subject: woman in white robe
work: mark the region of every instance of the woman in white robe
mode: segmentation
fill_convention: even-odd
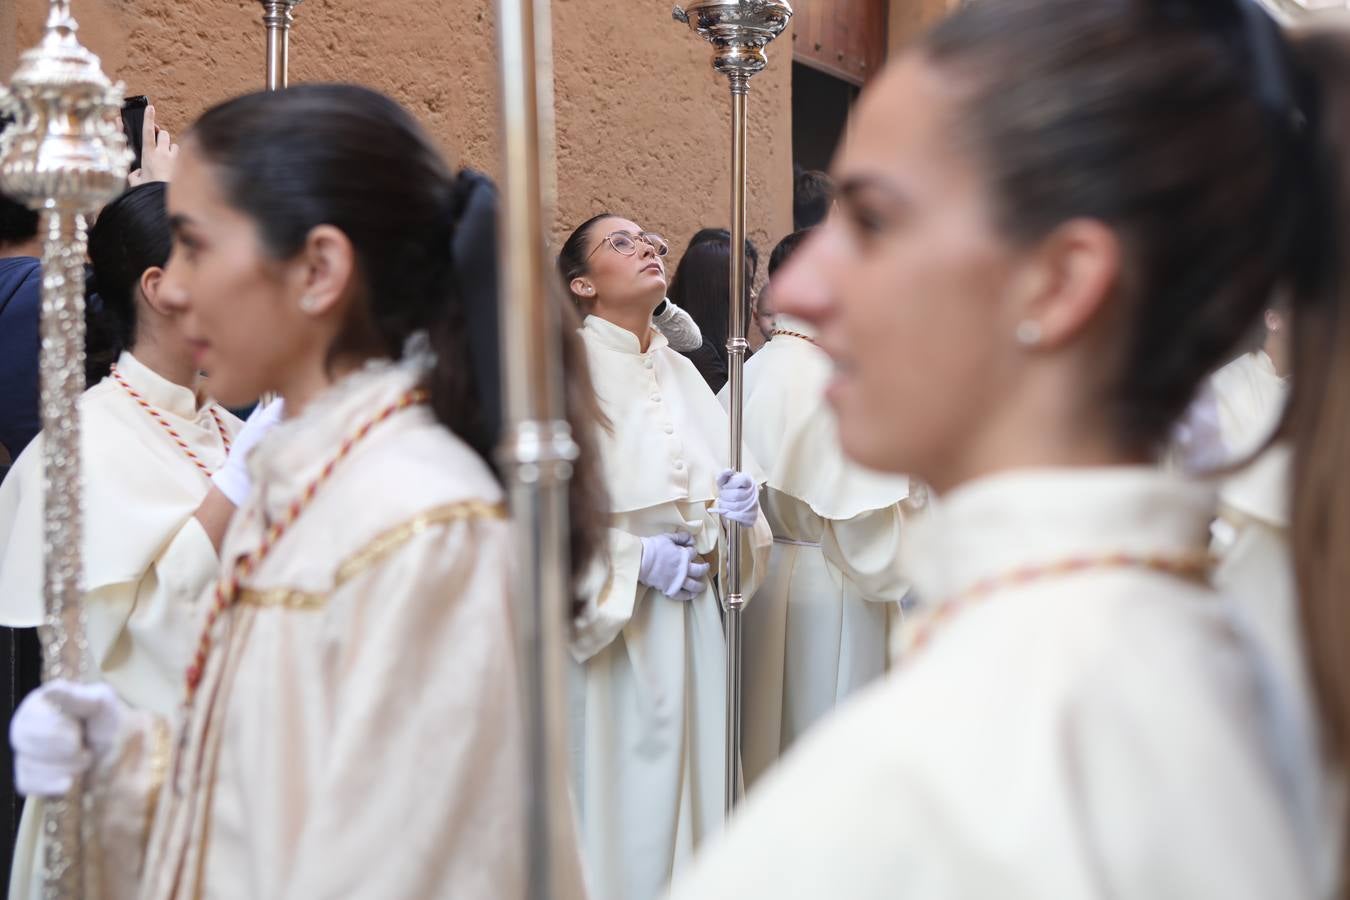
[[[181,700],[181,678],[190,657],[198,599],[220,570],[216,549],[196,515],[240,430],[237,418],[204,395],[176,312],[160,294],[171,240],[162,182],[133,188],[104,208],[90,234],[89,252],[99,296],[91,302],[89,353],[91,386],[81,399],[84,532],[84,603],[90,657],[100,675],[126,704],[167,717]],[[40,435],[26,450],[0,488],[0,624],[10,627],[36,627],[43,618],[43,441]],[[10,897],[19,900],[40,897],[42,801],[37,797],[26,804],[11,868]]]
[[[34,692],[14,718],[17,784],[28,793],[60,794],[93,758],[101,785],[102,897],[172,898],[524,898],[525,867],[524,746],[509,598],[510,542],[501,489],[487,461],[497,438],[497,409],[481,399],[494,388],[496,344],[481,332],[496,315],[494,190],[482,175],[452,172],[417,123],[392,100],[352,85],[307,85],[234,99],[205,112],[185,140],[168,200],[176,241],[162,290],[183,313],[186,331],[220,398],[230,403],[275,390],[288,416],[249,458],[252,488],[222,538],[223,577],[212,591],[181,690],[186,700],[180,722],[128,709],[95,687],[56,682]],[[579,860],[560,844],[558,862],[571,878],[558,895],[580,897]],[[584,458],[574,474],[581,492],[597,483]]]
[[[837,898],[1259,898],[1315,896],[1312,855],[1269,723],[1261,654],[1242,638],[1229,607],[1208,583],[1211,491],[1155,465],[1172,427],[1205,376],[1254,324],[1286,259],[1277,254],[1271,197],[1286,198],[1262,97],[1245,74],[1245,51],[1279,63],[1283,37],[1257,6],[1224,20],[1137,0],[1108,4],[1058,0],[965,4],[905,52],[863,95],[835,171],[839,208],[778,276],[776,308],[811,321],[837,369],[828,390],[845,450],[857,463],[922,478],[940,497],[906,538],[902,562],[928,612],[899,668],[804,739],[758,786],[727,831],[674,891],[679,900]]]
[[[744,383],[744,434],[746,444],[768,474],[761,503],[775,539],[766,579],[745,614],[745,711],[743,766],[749,786],[804,732],[852,694],[882,675],[887,667],[889,606],[897,606],[909,589],[900,571],[899,557],[910,497],[908,478],[870,472],[847,461],[839,445],[836,423],[823,394],[832,369],[828,357],[816,344],[811,324],[779,313],[770,341],[746,363]],[[718,398],[729,407],[728,388]]]
[[[742,590],[752,596],[767,560],[771,537],[757,503],[757,478],[723,470],[729,457],[727,417],[691,362],[670,348],[665,337],[651,328],[651,311],[665,291],[664,242],[629,220],[604,214],[580,226],[561,250],[559,265],[575,300],[588,312],[581,329],[594,388],[607,423],[596,431],[611,508],[607,565],[596,566],[574,625],[572,703],[573,767],[588,875],[595,900],[652,900],[664,895],[670,878],[722,822],[725,760],[725,647],[715,575],[728,552],[717,511],[743,522]],[[673,559],[674,571],[660,576],[666,559]]]

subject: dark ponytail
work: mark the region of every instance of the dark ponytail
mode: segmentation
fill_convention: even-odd
[[[416,121],[394,101],[363,86],[309,83],[281,91],[249,94],[208,109],[185,138],[210,163],[229,204],[254,220],[267,253],[282,261],[296,256],[313,228],[325,223],[342,231],[354,248],[358,273],[345,324],[329,352],[330,359],[401,358],[410,337],[426,332],[437,360],[426,381],[436,418],[474,449],[496,473],[495,450],[502,434],[497,322],[496,190],[485,176],[467,170],[455,175]],[[603,539],[603,520],[593,512],[596,495],[604,496],[591,441],[592,424],[569,391],[568,419],[583,451],[571,477],[573,570],[579,574]],[[571,328],[562,329],[568,386],[579,380],[589,389]]]
[[[151,182],[130,189],[104,207],[89,232],[88,243],[89,265],[86,270],[86,383],[92,385],[106,376],[122,351],[134,349],[137,327],[137,299],[141,277],[147,269],[166,266],[171,248],[171,235],[165,202],[165,183]]]

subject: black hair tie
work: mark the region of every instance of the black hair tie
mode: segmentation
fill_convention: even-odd
[[[448,210],[448,218],[451,225],[451,262],[457,297],[463,311],[480,420],[494,445],[502,432],[498,307],[499,287],[497,241],[497,191],[492,181],[479,172],[464,168],[456,177]]]

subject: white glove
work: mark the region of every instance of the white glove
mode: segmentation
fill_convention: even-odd
[[[237,507],[241,507],[247,499],[251,490],[251,480],[247,466],[247,456],[258,443],[282,418],[284,411],[284,401],[279,398],[266,405],[257,407],[249,417],[241,431],[236,437],[224,465],[212,477],[213,484]]]
[[[758,489],[752,478],[746,474],[728,469],[723,469],[716,480],[719,491],[718,499],[710,511],[720,514],[724,519],[736,522],[745,527],[753,527],[758,517],[759,511]]]
[[[678,600],[687,600],[701,595],[706,588],[706,580],[709,568],[708,564],[695,562],[695,553],[692,536],[686,533],[677,532],[641,538],[642,552],[639,575],[639,581],[660,591],[668,597]]]
[[[1223,437],[1217,397],[1210,383],[1206,380],[1182,417],[1173,427],[1172,437],[1174,444],[1180,453],[1183,470],[1188,474],[1205,474],[1226,464],[1233,455],[1229,451]]]
[[[667,339],[672,349],[682,352],[688,352],[699,349],[703,342],[701,330],[690,314],[666,298],[656,309],[653,319],[653,324]]]
[[[19,793],[28,796],[63,797],[91,765],[109,753],[115,744],[122,715],[122,704],[106,683],[79,683],[57,679],[43,685],[28,695],[16,711],[10,724],[10,742],[14,751],[15,783]]]

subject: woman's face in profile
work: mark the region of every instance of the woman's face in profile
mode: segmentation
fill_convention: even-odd
[[[996,230],[980,169],[957,135],[956,92],[947,79],[914,53],[891,67],[860,100],[852,130],[833,167],[840,199],[828,218],[774,277],[772,302],[777,311],[812,321],[837,368],[827,394],[839,418],[841,440],[848,455],[871,468],[911,473],[941,485],[943,468],[953,465],[998,398],[1003,363],[1016,348],[1011,338],[1016,325],[1002,321],[999,300],[1012,271],[1012,252]]]

